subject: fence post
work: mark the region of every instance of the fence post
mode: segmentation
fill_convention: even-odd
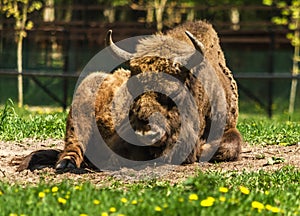
[[[69,72],[69,60],[70,42],[70,34],[68,30],[64,30],[64,37],[69,39],[65,40],[64,47],[64,52],[63,50],[64,56],[64,60],[63,73],[66,74]],[[63,79],[63,102],[62,107],[63,105],[63,110],[65,111],[67,107],[68,89],[68,80],[65,76]]]

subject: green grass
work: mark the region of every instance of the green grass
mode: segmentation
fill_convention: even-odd
[[[285,167],[273,172],[257,171],[259,172],[233,171],[219,172],[215,171],[201,172],[196,176],[188,178],[185,182],[170,186],[167,179],[163,181],[154,180],[129,184],[108,178],[105,185],[110,185],[100,187],[88,182],[80,182],[65,180],[55,185],[41,179],[40,183],[33,185],[27,185],[11,184],[0,180],[0,216],[43,215],[76,215],[80,216],[95,215],[192,215],[258,215],[300,215],[300,189],[299,185],[300,173],[299,169],[291,167]],[[27,138],[42,139],[53,138],[62,139],[65,132],[65,125],[67,113],[63,112],[41,113],[16,108],[10,100],[4,106],[0,107],[0,140],[8,140],[17,141]],[[271,144],[292,145],[300,141],[300,116],[277,115],[271,119],[261,116],[241,114],[238,127],[243,135],[245,141],[255,145],[260,144]]]
[[[36,112],[32,112],[25,109],[20,109],[16,108],[11,100],[8,100],[7,102],[0,111],[0,140],[8,141],[9,140],[18,141],[22,140],[26,138],[41,139],[45,139],[49,138],[60,139],[64,137],[65,131],[66,113],[58,112],[48,114]]]
[[[240,173],[236,172],[201,172],[196,176],[176,185],[171,185],[166,181],[159,181],[141,182],[133,184],[120,183],[112,179],[108,181],[112,182],[110,187],[97,187],[89,182],[73,183],[69,180],[54,185],[43,182],[35,186],[30,186],[24,187],[0,182],[0,197],[1,215],[70,215],[74,216],[85,215],[188,215],[256,215],[259,213],[262,215],[300,215],[300,189],[299,185],[300,171],[290,167],[286,167],[272,173],[263,171],[255,172],[244,172]]]
[[[61,139],[64,137],[65,131],[65,125],[67,113],[65,112],[42,113],[29,111],[26,109],[17,109],[9,99],[4,107],[0,108],[0,140],[6,140],[19,141],[25,138],[42,139],[52,138]],[[296,114],[292,117],[286,114],[280,115],[276,115],[271,119],[261,115],[247,114],[241,113],[239,121],[238,128],[241,132],[245,141],[251,144],[259,144],[264,145],[269,144],[292,145],[300,142],[300,114]]]
[[[269,144],[288,145],[292,145],[297,144],[300,140],[300,121],[286,120],[280,116],[269,119],[267,117],[247,116],[242,115],[239,121],[238,128],[242,134],[245,141],[253,145],[258,144],[265,145]]]

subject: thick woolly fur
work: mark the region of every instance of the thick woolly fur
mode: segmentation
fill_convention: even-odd
[[[182,150],[190,152],[182,159],[182,163],[191,163],[206,159],[213,161],[230,161],[238,159],[241,149],[242,137],[236,128],[238,115],[238,95],[237,86],[232,74],[226,65],[224,55],[220,46],[218,36],[211,24],[203,21],[188,22],[163,34],[157,34],[139,41],[133,56],[127,63],[128,70],[120,68],[109,74],[102,72],[93,73],[86,77],[79,86],[73,100],[72,109],[68,117],[65,144],[65,148],[60,155],[57,164],[58,169],[82,166],[88,142],[92,133],[96,132],[90,122],[85,119],[91,116],[96,120],[97,128],[107,145],[116,153],[122,157],[137,161],[147,160],[162,157],[167,163],[171,163],[181,156],[181,152],[171,151],[178,144],[183,146]],[[120,132],[126,135],[129,127],[139,136],[156,140],[151,145],[137,146],[123,139],[116,129],[117,125],[122,125],[127,116],[130,124],[125,124]],[[192,42],[184,33],[188,30],[204,45],[203,56],[196,65],[192,63],[185,56],[193,56],[195,49]],[[140,95],[131,102],[121,95],[134,92],[136,87],[126,82],[134,77],[144,88],[145,93]],[[218,116],[225,116],[221,136],[208,141],[214,120]],[[180,122],[184,114],[180,113],[179,106],[183,106],[187,113],[196,113],[196,115],[187,117],[186,122]],[[187,91],[182,91],[173,79],[164,79],[163,73],[173,77],[181,83]],[[148,91],[146,83],[150,80],[155,83],[156,91]],[[188,98],[188,91],[194,98],[195,106]],[[76,130],[85,131],[84,135],[77,136]],[[129,106],[129,111],[124,113],[125,108]],[[221,110],[221,114],[215,115],[215,112]],[[187,140],[195,140],[192,145]],[[78,110],[86,110],[82,113],[78,113]],[[117,116],[112,114],[114,108]]]

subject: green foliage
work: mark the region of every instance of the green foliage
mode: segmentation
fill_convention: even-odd
[[[210,5],[223,5],[225,4],[233,6],[250,5],[254,5],[260,3],[260,0],[207,0],[206,3]],[[203,0],[196,0],[198,1],[194,1],[197,2],[199,4],[203,4]]]
[[[272,18],[272,22],[278,25],[287,25],[290,31],[299,31],[300,15],[300,0],[285,1],[277,0],[264,0],[261,2],[265,5],[269,6],[276,5],[277,8],[281,9],[281,16],[276,16]],[[296,34],[290,33],[287,36],[293,46],[299,46],[300,44],[300,38]]]
[[[24,30],[29,30],[33,28],[33,22],[29,20],[28,21],[27,15],[42,8],[42,2],[40,1],[20,0],[1,0],[0,5],[1,7],[0,12],[6,15],[7,18],[11,18],[10,17],[14,18],[16,23],[15,24],[16,30],[21,31],[20,34],[24,37],[26,37],[26,31]]]
[[[4,107],[0,112],[0,140],[11,140],[18,141],[22,140],[26,138],[41,139],[53,138],[60,139],[64,137],[65,131],[66,113],[40,114],[32,112],[27,111],[23,109],[18,110],[19,114],[17,113],[13,103],[11,100],[8,100]]]
[[[277,213],[283,215],[298,215],[299,211],[300,202],[299,198],[300,194],[299,182],[300,174],[299,170],[290,167],[286,167],[271,173],[263,171],[255,172],[201,172],[196,176],[176,185],[171,185],[166,181],[158,181],[154,180],[150,181],[127,184],[115,181],[117,186],[111,187],[97,187],[89,182],[79,183],[76,184],[66,180],[54,185],[54,184],[42,182],[35,186],[28,186],[24,187],[16,185],[0,182],[0,199],[1,213],[4,215],[75,215],[79,216],[90,215],[189,215],[256,215],[260,213],[263,215],[272,215]]]
[[[128,4],[132,1],[128,0],[114,0],[110,1],[104,0],[98,0],[98,4],[99,3],[102,5],[108,5],[116,7],[121,6],[123,6]]]

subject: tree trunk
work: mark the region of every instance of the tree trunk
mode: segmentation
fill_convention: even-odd
[[[154,19],[154,15],[153,17],[154,11],[153,7],[150,3],[149,5],[148,3],[147,8],[146,23],[150,24],[153,23]]]
[[[114,7],[111,7],[104,9],[103,15],[104,13],[104,15],[107,19],[109,23],[111,23],[115,22],[115,12],[116,12]]]
[[[154,3],[156,14],[157,30],[160,31],[163,29],[163,14],[167,0],[155,0]]]
[[[53,22],[55,19],[55,15],[54,0],[46,0],[45,2],[46,6],[44,10],[43,17],[44,21],[47,22]]]
[[[187,21],[194,21],[195,17],[195,10],[192,8],[190,8],[187,14]]]
[[[22,107],[23,105],[23,82],[22,65],[22,52],[23,36],[21,32],[20,32],[18,36],[17,47],[17,62],[18,80],[18,107]]]
[[[70,1],[67,2],[66,0],[67,4],[67,7],[65,12],[64,21],[66,22],[70,22],[72,19],[73,10],[72,6],[72,2]]]
[[[291,114],[294,112],[295,102],[297,90],[297,83],[298,83],[297,79],[293,79],[291,85],[290,95],[289,108],[289,113]],[[300,46],[299,44],[295,44],[294,50],[293,63],[292,75],[298,75],[299,73],[299,66],[298,66],[300,59]],[[299,38],[300,36],[300,31],[296,29],[295,34],[295,38]],[[299,27],[299,21],[297,21],[296,25],[298,29]]]
[[[240,23],[239,25],[240,19],[240,13],[238,9],[239,8],[233,7],[232,7],[230,11],[230,16],[231,24],[232,22],[231,28],[236,31],[240,29]]]

